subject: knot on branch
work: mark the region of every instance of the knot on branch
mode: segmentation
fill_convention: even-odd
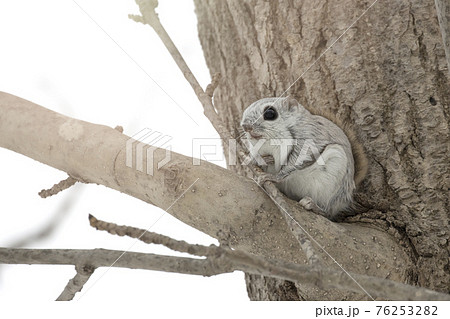
[[[75,268],[78,274],[79,273],[81,275],[88,275],[88,276],[92,275],[96,268],[92,265],[84,264],[80,265],[75,265]]]
[[[210,97],[211,98],[213,97],[215,89],[217,88],[221,78],[221,74],[219,73],[215,73],[212,77],[211,83],[207,86],[205,91],[206,95]]]

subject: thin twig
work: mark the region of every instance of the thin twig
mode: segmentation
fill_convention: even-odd
[[[188,253],[195,256],[207,256],[210,251],[209,248],[201,245],[193,245],[183,241],[176,240],[166,236],[145,230],[129,226],[122,226],[100,220],[89,214],[89,219],[90,225],[98,230],[105,231],[111,234],[121,236],[126,236],[138,239],[143,242],[149,244],[161,244],[173,250],[180,252]]]
[[[76,273],[75,277],[70,279],[63,291],[55,301],[69,301],[73,299],[76,293],[81,291],[84,285],[89,279],[96,269],[91,266],[87,265],[81,266],[75,265]]]
[[[45,198],[55,195],[60,192],[74,185],[74,184],[79,181],[71,176],[70,175],[67,179],[63,180],[58,183],[54,185],[49,189],[44,189],[42,190],[38,193],[40,197]]]
[[[218,133],[221,135],[227,132],[216,112],[211,101],[211,97],[206,94],[193,74],[179,51],[161,23],[155,9],[157,5],[157,1],[151,0],[136,0],[142,15],[143,16],[129,15],[129,18],[137,22],[150,25],[155,31],[169,52],[200,101],[203,106],[205,115],[210,121]]]

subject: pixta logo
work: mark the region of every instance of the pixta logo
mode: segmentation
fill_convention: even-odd
[[[300,167],[305,164],[312,163],[316,163],[320,166],[326,165],[322,157],[318,147],[312,139],[308,139],[299,141],[294,139],[260,139],[256,140],[250,139],[241,139],[245,148],[248,153],[243,159],[241,165],[245,166],[252,164],[263,166],[267,165],[263,155],[270,155],[278,160],[281,166],[293,165],[296,167]],[[202,160],[210,162],[220,162],[224,160],[223,144],[221,139],[217,138],[194,138],[192,141],[192,153],[193,165],[200,165]],[[228,166],[237,165],[237,141],[234,139],[229,139],[225,149],[228,154],[227,163]],[[292,152],[293,156],[289,157]]]
[[[152,130],[148,128],[145,128],[132,136],[126,143],[126,166],[132,168],[134,163],[135,169],[139,171],[144,172],[149,175],[153,175],[154,171],[154,153],[157,148],[165,148],[165,157],[157,162],[156,168],[159,169],[168,163],[171,158],[171,146],[169,143],[172,139],[172,137],[157,131]]]

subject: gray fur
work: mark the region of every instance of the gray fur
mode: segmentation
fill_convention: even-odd
[[[305,197],[311,197],[316,205],[321,208],[329,219],[334,219],[339,212],[349,209],[352,203],[352,196],[355,188],[354,177],[354,162],[350,144],[346,135],[337,125],[325,118],[317,115],[313,115],[293,98],[264,98],[253,103],[244,112],[241,124],[245,129],[250,148],[260,139],[267,139],[258,151],[261,156],[269,155],[274,157],[274,164],[270,164],[265,168],[266,172],[275,175],[280,182],[276,186],[289,198],[298,201]],[[306,140],[312,140],[326,165],[320,165],[309,148],[306,159],[301,163],[297,162],[302,147]],[[273,107],[278,113],[278,117],[274,121],[264,120],[263,113],[268,106]],[[296,144],[287,147],[286,158],[283,158],[280,145],[273,145],[277,139],[282,139],[289,144]]]

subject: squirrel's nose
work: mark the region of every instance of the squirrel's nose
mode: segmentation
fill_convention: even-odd
[[[251,124],[245,123],[246,124],[242,124],[242,126],[244,130],[244,131],[248,132],[253,130],[253,126]]]

